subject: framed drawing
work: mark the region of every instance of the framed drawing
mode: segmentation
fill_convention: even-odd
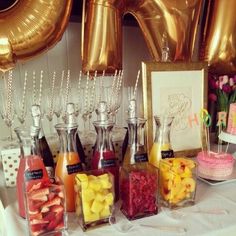
[[[150,151],[154,139],[155,131],[154,115],[168,115],[174,117],[171,128],[170,138],[172,147],[176,155],[194,156],[200,151],[205,144],[205,132],[203,132],[203,126],[200,117],[201,108],[207,108],[207,88],[208,84],[207,79],[207,63],[202,62],[190,63],[185,63],[181,62],[177,63],[157,62],[142,62],[143,84],[144,117],[147,118],[147,146]]]

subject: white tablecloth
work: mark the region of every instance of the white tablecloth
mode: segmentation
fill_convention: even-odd
[[[182,235],[189,236],[200,235],[215,236],[226,235],[231,236],[236,235],[236,182],[233,182],[222,185],[215,186],[211,186],[203,182],[199,181],[197,190],[196,203],[194,206],[183,208],[173,211],[166,209],[161,209],[157,215],[133,221],[129,224],[127,220],[123,224],[119,219],[116,225],[109,226],[109,225],[94,229],[87,232],[83,232],[77,222],[77,220],[74,214],[69,214],[69,227],[68,231],[70,236],[86,235],[90,236],[123,235],[135,236],[139,235],[158,236],[169,236]],[[15,188],[5,188],[4,185],[2,169],[0,172],[0,199],[2,200],[3,208],[0,203],[0,235],[9,236],[23,236],[27,235],[27,230],[26,221],[19,217],[17,211],[16,195]],[[133,227],[126,233],[120,229],[123,227],[128,227],[132,226]]]

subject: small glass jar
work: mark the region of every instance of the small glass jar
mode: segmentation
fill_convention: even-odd
[[[114,187],[114,176],[109,172],[103,169],[94,170],[87,172],[77,174],[75,178],[76,186],[75,184],[76,198],[75,204],[76,206],[76,214],[79,218],[79,222],[84,232],[85,231],[90,228],[98,226],[109,222],[109,218],[111,217],[114,205],[115,196]]]
[[[157,169],[148,163],[142,162],[144,163],[139,163],[125,166],[121,168],[120,193],[120,197],[122,201],[121,210],[126,217],[130,220],[132,220],[156,214],[158,213],[158,173]]]
[[[67,229],[67,216],[65,206],[65,201],[64,186],[58,181],[54,183],[45,182],[41,182],[37,184],[31,186],[31,189],[25,189],[26,214],[28,223],[29,235],[35,236],[42,235],[54,234],[58,233],[63,232]]]
[[[176,157],[178,158],[168,158],[160,160],[159,177],[159,186],[160,190],[159,193],[160,205],[167,207],[172,209],[186,206],[193,205],[195,201],[196,188],[197,184],[196,175],[196,162],[188,158]]]

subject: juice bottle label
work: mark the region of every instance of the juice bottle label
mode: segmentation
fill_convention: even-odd
[[[102,168],[110,167],[114,167],[117,166],[116,163],[116,159],[105,159],[107,160],[104,159],[102,160],[101,161]]]
[[[82,171],[82,164],[80,163],[76,163],[78,164],[74,164],[68,165],[66,166],[68,175],[79,172],[80,171]]]
[[[135,163],[144,162],[148,162],[148,157],[147,153],[144,153],[140,154],[136,154],[134,155]]]
[[[174,153],[173,150],[168,150],[166,151],[161,151],[161,155],[162,159],[174,157]]]
[[[41,179],[43,178],[43,170],[41,169],[36,169],[38,170],[34,170],[30,171],[28,169],[25,173],[25,177],[27,181]]]

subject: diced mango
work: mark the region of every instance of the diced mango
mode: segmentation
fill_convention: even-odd
[[[114,197],[112,193],[110,193],[105,196],[105,201],[107,205],[112,205],[114,200]]]
[[[100,213],[100,217],[103,218],[109,217],[111,214],[110,207],[109,206],[105,206],[101,212]]]
[[[188,177],[192,177],[192,172],[189,167],[186,166],[183,173],[182,172],[180,176],[183,178]]]
[[[102,202],[94,200],[91,207],[91,211],[95,213],[99,213],[104,207],[104,204]]]
[[[186,192],[194,192],[196,187],[196,183],[194,179],[192,178],[184,178],[182,182],[182,183],[186,188]]]
[[[82,201],[87,200],[85,201],[90,201],[94,199],[95,198],[95,194],[93,190],[88,188],[89,189],[82,189]]]

